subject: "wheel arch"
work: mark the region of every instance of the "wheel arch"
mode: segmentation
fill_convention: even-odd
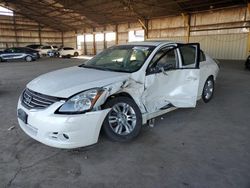
[[[215,76],[211,74],[211,75],[208,76],[206,80],[210,78],[212,78],[214,82],[215,80]]]
[[[109,116],[109,112],[103,121],[101,128],[106,134],[108,138],[114,141],[124,142],[129,141],[137,137],[140,132],[142,125],[142,115],[141,110],[136,102],[130,94],[126,92],[122,91],[123,92],[116,93],[108,97],[103,105],[102,109],[109,108],[111,109],[112,106],[119,103],[123,103],[123,102],[128,104],[133,108],[136,118],[136,124],[133,129],[131,133],[121,136],[123,135],[118,135],[114,133],[114,130],[112,131],[110,126],[108,122]]]
[[[108,101],[114,98],[121,97],[127,97],[131,99],[136,103],[134,104],[138,104],[136,102],[130,94],[126,92],[118,92],[120,93],[116,93],[109,96],[102,105],[102,107],[105,106]]]
[[[25,56],[24,59],[26,62],[26,58],[30,57],[32,62],[33,60],[34,62],[34,58],[29,54]]]
[[[133,97],[130,93],[125,91],[120,91],[122,92],[115,93],[109,96],[101,106],[101,109],[103,109],[103,108],[108,101],[114,98],[121,97],[127,97],[133,100],[133,101],[137,106],[140,109],[141,113],[144,113],[146,110],[143,104],[141,102],[140,104],[140,99],[136,100],[137,99]]]

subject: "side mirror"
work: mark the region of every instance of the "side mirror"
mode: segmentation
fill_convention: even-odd
[[[162,66],[158,66],[160,71],[161,72],[165,75],[168,75],[166,71],[173,69],[173,65],[171,64],[166,64]]]
[[[163,67],[163,68],[165,71],[170,70],[174,68],[173,65],[174,64],[165,64]]]
[[[153,74],[162,72],[165,74],[166,74],[166,71],[169,70],[173,69],[174,68],[172,64],[166,64],[162,66],[160,65],[158,65],[154,67],[152,67],[147,70],[147,74],[150,74],[155,73]]]
[[[160,68],[156,66],[157,67],[151,67],[147,69],[146,73],[147,75],[150,74],[155,74],[161,72]]]

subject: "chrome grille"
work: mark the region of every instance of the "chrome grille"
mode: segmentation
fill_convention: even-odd
[[[38,93],[28,89],[25,89],[22,95],[22,96],[21,100],[23,105],[29,109],[42,109],[46,108],[52,104],[60,100],[59,98],[45,95],[43,94]]]

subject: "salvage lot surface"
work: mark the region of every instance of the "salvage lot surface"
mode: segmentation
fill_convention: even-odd
[[[0,174],[0,187],[198,187],[221,187],[229,188],[250,187],[250,83],[250,71],[243,70],[243,62],[223,61],[221,65],[221,69],[216,86],[215,98],[207,105],[200,101],[195,109],[181,109],[156,118],[155,128],[145,126],[137,139],[129,143],[119,143],[111,142],[102,134],[97,144],[89,147],[72,150],[64,150],[48,147],[30,138],[19,128],[16,118],[16,106],[19,95],[29,81],[40,74],[61,68],[80,64],[85,60],[73,59],[44,59],[30,63],[20,62],[0,64]],[[14,129],[8,130],[13,125]]]

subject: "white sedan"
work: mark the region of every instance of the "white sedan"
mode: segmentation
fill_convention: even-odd
[[[143,124],[146,124],[148,120],[178,108],[192,108],[196,106],[196,101],[202,98],[205,103],[209,102],[212,98],[214,93],[214,84],[219,70],[218,66],[214,60],[200,50],[199,44],[195,43],[191,44],[182,44],[162,41],[164,42],[148,42],[132,43],[112,47],[102,52],[89,61],[82,65],[55,71],[40,76],[29,83],[21,95],[18,104],[18,122],[25,133],[36,140],[50,146],[60,148],[75,148],[95,144],[98,140],[99,134],[102,127],[108,137],[115,141],[128,141],[136,137],[139,133]]]
[[[42,46],[39,50],[39,54],[42,56],[47,56],[49,51],[56,50],[59,48],[56,46]]]
[[[58,49],[59,56],[64,57],[68,57],[75,56],[75,57],[80,55],[80,50],[77,50],[73,48],[69,47],[65,47]]]

